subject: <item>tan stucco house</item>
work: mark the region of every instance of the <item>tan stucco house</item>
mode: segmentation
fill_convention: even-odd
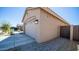
[[[47,7],[30,7],[26,8],[26,10],[24,16],[22,20],[23,23],[24,33],[34,38],[35,38],[36,41],[40,43],[43,42],[56,38],[60,36],[60,26],[68,26],[69,25],[63,18],[58,15],[53,11],[49,8]]]

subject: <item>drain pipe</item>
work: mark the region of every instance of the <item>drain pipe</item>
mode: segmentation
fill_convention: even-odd
[[[71,25],[70,28],[70,40],[73,41],[73,25]]]

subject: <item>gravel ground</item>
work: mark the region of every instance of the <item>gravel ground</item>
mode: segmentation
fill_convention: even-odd
[[[12,51],[12,50],[17,51],[76,51],[77,49],[77,44],[74,42],[67,39],[62,38],[58,38],[58,39],[51,40],[43,43],[38,43],[34,41],[28,44],[26,44],[16,47],[12,49],[8,49]]]

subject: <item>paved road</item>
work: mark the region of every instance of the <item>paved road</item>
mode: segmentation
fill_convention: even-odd
[[[23,34],[16,34],[14,35],[13,35],[9,37],[2,41],[0,41],[0,50],[7,50],[21,45],[27,44],[34,41],[33,38],[30,37]]]

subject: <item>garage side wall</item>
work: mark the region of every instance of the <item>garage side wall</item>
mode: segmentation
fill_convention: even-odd
[[[27,12],[27,16],[26,14],[24,21],[25,19],[24,24],[24,30],[25,34],[26,34],[34,38],[36,41],[40,39],[40,34],[39,36],[40,30],[40,23],[36,24],[34,22],[37,18],[39,22],[40,16],[40,9],[35,9],[33,10],[28,10]],[[35,19],[29,18],[33,16],[36,17]]]
[[[40,22],[40,38],[39,42],[43,42],[56,38],[60,36],[60,26],[65,26],[67,24],[65,24],[60,21],[55,17],[41,9],[40,13],[41,11]]]
[[[27,10],[26,13],[23,23],[26,23],[29,19],[28,18],[32,17],[36,17],[38,20],[40,17],[39,13],[40,15],[40,8],[35,9]]]

